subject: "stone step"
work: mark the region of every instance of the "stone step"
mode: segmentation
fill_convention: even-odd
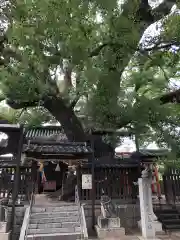
[[[180,219],[165,219],[161,222],[164,224],[180,224]]]
[[[70,216],[65,218],[63,217],[57,217],[53,218],[55,217],[47,218],[49,217],[35,218],[30,218],[30,224],[41,224],[52,223],[56,223],[71,222],[79,222],[79,217],[75,216]]]
[[[170,214],[168,213],[173,214],[177,213],[178,215],[178,211],[175,209],[159,209],[154,211],[156,215],[157,214],[164,214],[162,213],[166,214]]]
[[[35,213],[31,214],[31,219],[35,219],[48,218],[64,217],[66,218],[67,217],[71,217],[76,216],[78,219],[79,215],[79,212],[77,211],[69,211],[67,212],[51,212],[39,213]]]
[[[38,224],[29,224],[29,229],[39,229],[54,228],[66,228],[71,227],[69,228],[74,227],[72,228],[76,227],[80,227],[80,223],[78,222],[64,222],[60,223],[54,223]]]
[[[67,212],[78,211],[78,209],[79,209],[77,205],[72,205],[74,206],[69,205],[71,206],[67,206],[53,207],[33,207],[32,209],[32,213],[36,213],[51,212]]]
[[[161,213],[160,215],[159,213],[158,219],[168,219],[172,218],[175,219],[179,219],[180,218],[180,214],[174,213]]]
[[[82,239],[81,236],[81,234],[77,233],[72,233],[71,235],[64,233],[56,233],[54,234],[45,234],[29,235],[27,236],[27,240],[73,240]]]
[[[179,232],[180,228],[180,224],[173,224],[169,225],[165,225],[165,229],[168,230],[175,230],[173,231],[178,230]]]
[[[38,229],[28,229],[27,231],[27,235],[38,234],[45,234],[60,233],[66,233],[70,235],[72,234],[70,233],[81,233],[81,228],[79,227],[74,227],[69,228],[54,228]]]

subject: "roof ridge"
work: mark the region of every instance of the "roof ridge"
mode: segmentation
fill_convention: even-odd
[[[49,126],[30,126],[32,127],[28,126],[24,126],[26,130],[42,129],[62,129],[63,130],[62,126],[59,126],[51,125]]]

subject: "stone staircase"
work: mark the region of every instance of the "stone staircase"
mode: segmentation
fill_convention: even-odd
[[[164,209],[158,210],[155,212],[158,219],[162,224],[163,229],[166,231],[172,231],[170,232],[176,231],[180,231],[180,213],[177,209],[173,209],[171,208],[169,209]]]
[[[32,207],[28,225],[27,224],[26,234],[26,238],[24,239],[33,240],[57,240],[55,239],[61,240],[61,239],[65,240],[69,240],[82,239],[82,231],[80,221],[80,215],[78,206],[74,203],[62,203],[61,205],[57,206],[37,206],[37,205]]]

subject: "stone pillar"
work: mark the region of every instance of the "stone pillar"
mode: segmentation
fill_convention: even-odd
[[[153,209],[152,196],[151,182],[151,178],[150,180],[150,184],[149,182],[150,187],[148,187],[149,192],[148,196],[149,204],[149,210],[152,216],[152,220],[155,221],[157,221],[157,218],[155,214],[154,213]]]
[[[149,199],[148,201],[149,195],[149,182],[150,182],[148,177],[143,177],[138,179],[139,188],[140,206],[141,217],[141,221],[142,237],[145,239],[155,239],[155,231],[151,217],[151,215],[149,205]]]
[[[154,213],[153,209],[152,196],[151,182],[151,178],[150,180],[150,184],[149,182],[150,187],[148,188],[149,190],[148,198],[149,202],[149,210],[151,215],[151,219],[152,219],[155,230],[155,234],[156,233],[164,231],[162,229],[162,224],[158,221],[157,217]]]
[[[162,225],[157,219],[156,215],[155,215],[153,210],[152,195],[151,182],[152,184],[152,172],[149,166],[147,166],[147,168],[143,171],[142,172],[142,178],[139,178],[138,182],[139,184],[139,191],[140,203],[141,217],[141,221],[139,221],[139,226],[140,226],[142,230],[142,234],[145,239],[151,238],[155,237],[156,232],[162,232]],[[153,236],[148,236],[151,235]]]

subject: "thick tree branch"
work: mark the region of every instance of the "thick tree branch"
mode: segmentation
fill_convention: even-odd
[[[137,21],[139,21],[147,23],[147,25],[149,25],[159,20],[169,14],[171,9],[176,2],[176,0],[165,0],[157,7],[153,9],[152,10],[150,6],[148,0],[141,0],[140,5],[139,3],[139,8],[137,11],[136,17]],[[118,43],[114,43],[110,41],[107,42],[102,44],[98,46],[90,52],[89,57],[91,57],[98,56],[102,50],[106,47],[123,47]],[[163,45],[159,46],[156,45],[156,49],[168,48],[171,47],[171,43],[170,43],[166,45],[168,46]],[[129,10],[128,12],[128,8],[129,6],[127,1],[127,10],[126,7],[126,3],[125,6],[124,4],[125,8],[122,14],[126,16],[128,16]],[[152,48],[143,49],[143,51],[149,51],[154,50],[153,46]],[[141,51],[140,47],[136,49],[133,50],[137,51]],[[173,41],[172,45],[176,44]]]
[[[116,45],[114,43],[108,42],[106,43],[104,43],[100,45],[95,48],[90,52],[89,57],[94,57],[99,55],[102,50],[106,47]]]
[[[44,101],[43,106],[60,122],[63,127],[65,132],[67,136],[70,141],[84,141],[86,140],[86,136],[85,134],[82,126],[81,123],[75,114],[75,113],[71,107],[66,106],[65,102],[62,98],[52,97],[48,97],[44,99]]]
[[[173,6],[174,5],[176,4],[176,0],[164,0],[159,6],[152,10],[152,15],[154,16],[154,20],[157,21],[161,19],[170,13],[171,10]]]
[[[145,48],[138,47],[137,49],[134,49],[134,51],[138,51],[142,53],[143,52],[149,52],[155,50],[168,49],[172,47],[173,46],[180,46],[180,42],[176,41],[172,41],[174,42],[167,43],[163,43],[163,42],[155,44],[156,45],[151,47]],[[121,44],[117,43],[109,42],[105,43],[104,43],[100,45],[93,50],[92,51],[89,55],[89,57],[94,57],[99,55],[102,50],[106,47],[114,47],[114,46],[119,48],[122,47]],[[130,48],[132,48],[131,45]]]
[[[7,99],[3,96],[0,96],[0,103],[5,100]]]
[[[142,53],[145,52],[148,52],[156,50],[169,49],[173,46],[175,46],[180,47],[180,42],[176,41],[173,41],[169,43],[159,43],[152,47],[144,48],[145,49],[141,48],[139,48],[136,50]]]
[[[79,100],[81,95],[80,94],[79,92],[71,103],[70,106],[71,109],[75,109],[74,108]]]
[[[165,94],[159,98],[162,104],[171,103],[180,103],[180,89],[178,89],[178,90],[170,92],[170,93]]]
[[[39,102],[38,100],[34,101],[22,101],[7,99],[6,102],[10,107],[17,110],[20,109],[25,108],[34,107],[38,106]]]

